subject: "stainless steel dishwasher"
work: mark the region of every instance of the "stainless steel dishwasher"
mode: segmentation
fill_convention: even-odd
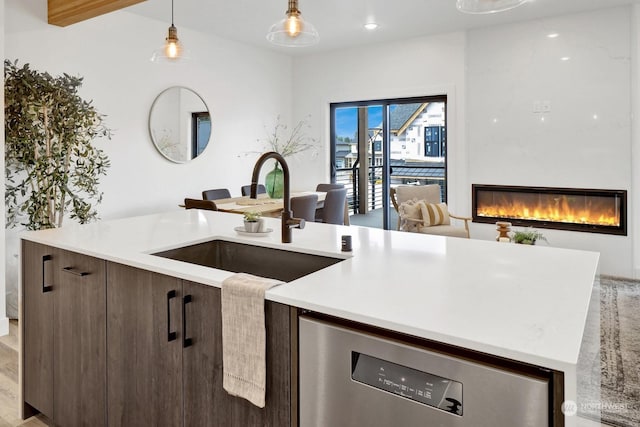
[[[399,342],[307,317],[301,315],[299,324],[300,366],[300,427],[422,426],[461,427],[549,427],[549,381],[426,350]]]

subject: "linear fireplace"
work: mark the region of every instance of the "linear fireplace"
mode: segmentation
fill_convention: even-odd
[[[627,195],[625,190],[608,190],[544,187],[504,186],[472,184],[472,213],[474,222],[491,223],[498,221],[508,221],[515,225],[530,226],[575,231],[581,231],[620,235],[627,235]]]

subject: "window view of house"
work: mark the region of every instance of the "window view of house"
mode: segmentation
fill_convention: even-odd
[[[332,105],[332,147],[335,169],[331,171],[337,182],[345,185],[348,189],[349,209],[356,214],[373,214],[378,210],[387,211],[389,216],[394,214],[389,209],[388,189],[392,186],[402,184],[440,184],[442,192],[442,200],[446,200],[447,191],[446,178],[446,154],[447,150],[446,127],[446,96],[429,98],[371,102],[367,103],[345,103]],[[359,172],[362,167],[368,169],[366,176],[367,186],[358,183],[363,175]],[[366,129],[366,138],[360,138],[359,130]],[[359,156],[366,151],[366,157]]]

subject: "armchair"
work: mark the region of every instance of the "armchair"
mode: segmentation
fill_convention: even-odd
[[[438,183],[424,186],[408,185],[402,185],[391,188],[390,193],[391,201],[398,215],[398,230],[456,237],[469,238],[469,227],[468,223],[472,218],[459,216],[449,213],[446,204],[442,203],[440,197],[441,192]],[[450,217],[464,222],[464,228],[451,225]]]

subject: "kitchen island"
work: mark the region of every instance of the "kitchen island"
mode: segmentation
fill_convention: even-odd
[[[24,240],[188,282],[218,288],[231,272],[159,257],[152,254],[218,239],[234,242],[343,259],[338,263],[269,290],[266,295],[267,301],[296,309],[298,313],[306,311],[480,354],[549,370],[555,372],[556,396],[560,392],[566,400],[576,400],[576,367],[598,262],[596,253],[545,247],[516,245],[364,228],[310,223],[304,230],[293,230],[293,244],[280,244],[279,220],[266,218],[266,226],[276,230],[267,236],[255,237],[239,235],[233,229],[243,223],[239,215],[197,210],[181,210],[164,213],[22,234]],[[341,252],[341,235],[352,235],[353,252]],[[553,424],[560,425],[559,408],[554,408]],[[292,376],[297,370],[296,355],[291,356]],[[563,418],[565,425],[575,425],[575,416]]]

